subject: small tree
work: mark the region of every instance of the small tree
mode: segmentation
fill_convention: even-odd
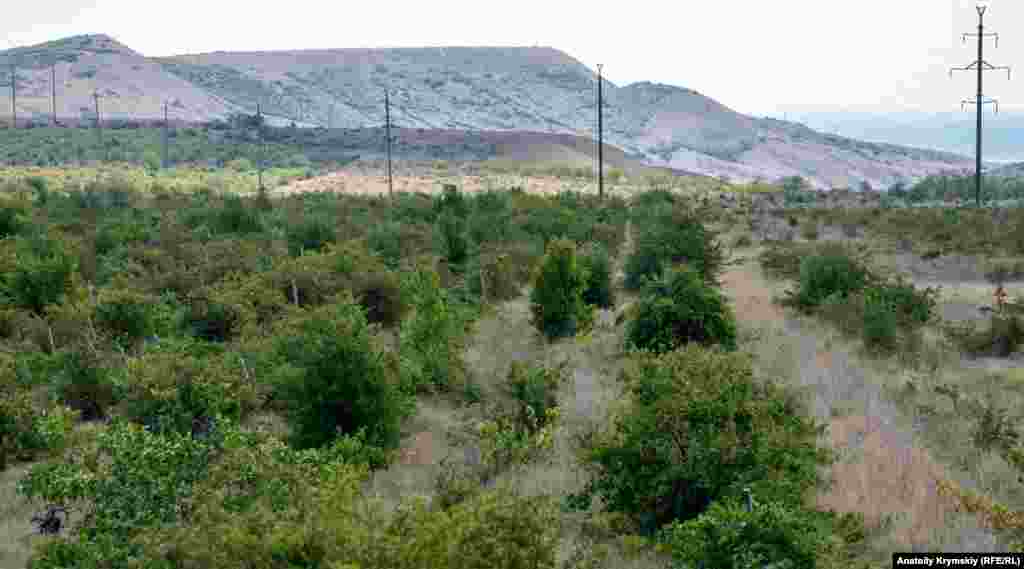
[[[370,332],[362,308],[348,295],[343,295],[339,302],[309,313],[293,324],[294,328],[279,335],[278,354],[283,357],[285,366],[279,371],[278,392],[282,399],[289,402],[289,412],[294,425],[293,444],[299,448],[319,447],[335,438],[339,434],[354,434],[361,428],[367,428],[367,443],[387,449],[396,448],[400,441],[400,421],[411,412],[415,403],[402,393],[391,367],[387,365],[382,352],[371,344]]]
[[[591,311],[583,299],[587,278],[586,270],[578,263],[575,243],[566,239],[557,239],[550,243],[538,269],[534,281],[534,287],[530,297],[534,325],[549,339],[575,335],[588,322]]]
[[[667,352],[679,346],[693,342],[707,346],[718,344],[729,350],[736,349],[736,326],[734,317],[726,300],[718,290],[706,284],[698,273],[689,267],[684,266],[667,273],[657,280],[648,282],[645,288],[643,298],[639,301],[635,318],[630,322],[627,332],[627,346],[659,352]]]

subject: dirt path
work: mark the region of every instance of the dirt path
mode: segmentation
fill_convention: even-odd
[[[873,370],[858,359],[848,342],[836,337],[820,323],[791,317],[771,300],[780,291],[778,283],[770,282],[761,271],[754,255],[729,269],[723,276],[723,288],[732,301],[742,327],[761,334],[750,350],[755,353],[759,373],[773,375],[809,390],[814,414],[829,425],[829,441],[840,458],[831,469],[832,487],[817,494],[818,507],[863,513],[868,526],[882,527],[883,541],[875,543],[877,547],[925,548],[952,551],[992,551],[995,546],[994,537],[971,520],[956,519],[952,502],[937,495],[936,480],[948,477],[946,472],[916,440],[911,424],[883,394]],[[840,416],[833,416],[833,408],[842,410]]]

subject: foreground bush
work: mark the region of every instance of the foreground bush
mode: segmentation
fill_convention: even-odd
[[[413,410],[414,401],[401,391],[391,368],[386,365],[382,352],[371,343],[370,332],[362,308],[348,295],[342,295],[338,302],[308,312],[293,321],[285,322],[278,334],[277,351],[284,365],[277,371],[277,396],[288,405],[288,413],[293,429],[292,443],[298,448],[320,447],[340,434],[352,434],[365,427],[368,443],[386,449],[397,448],[400,437],[400,421]]]
[[[71,433],[77,413],[65,407],[50,404],[42,406],[36,401],[28,387],[20,384],[15,369],[15,362],[5,357],[0,359],[0,473],[13,462],[33,460],[48,454],[57,453],[63,450]]]
[[[530,297],[533,322],[537,329],[549,339],[574,335],[589,322],[591,310],[583,300],[588,275],[578,262],[575,243],[563,238],[550,243],[537,271]]]
[[[177,525],[151,530],[139,536],[143,558],[154,567],[192,566],[197,567],[245,566],[255,569],[273,569],[281,567],[320,567],[378,569],[517,569],[521,568],[554,569],[559,528],[557,510],[548,498],[523,498],[504,488],[477,492],[458,504],[443,509],[418,498],[406,499],[390,514],[378,503],[363,497],[361,488],[367,477],[366,465],[332,449],[296,451],[282,447],[272,439],[259,440],[248,435],[225,441],[225,454],[184,505],[189,516]],[[222,488],[236,488],[231,494],[225,494]]]
[[[174,523],[178,516],[180,501],[191,492],[193,483],[204,478],[214,450],[208,442],[177,434],[157,435],[124,421],[116,420],[109,427],[99,432],[94,443],[66,455],[63,461],[35,465],[26,477],[18,483],[18,493],[27,498],[69,507],[73,504],[88,513],[67,535],[44,543],[37,549],[31,566],[38,568],[128,568],[132,558],[137,558],[141,549],[134,539],[142,529]]]
[[[714,502],[739,497],[747,486],[761,502],[776,502],[792,508],[802,508],[804,493],[818,482],[818,467],[831,463],[829,451],[817,447],[817,437],[823,428],[807,415],[795,395],[783,387],[754,377],[749,356],[712,350],[693,344],[661,356],[637,355],[622,374],[628,396],[611,421],[611,426],[581,440],[580,463],[593,475],[585,490],[569,499],[572,506],[588,508],[593,495],[600,496],[607,510],[625,513],[648,534],[674,520],[685,521],[698,517]]]
[[[778,566],[806,569],[834,566],[850,566],[846,546],[858,543],[863,539],[863,521],[853,515],[839,516],[831,512],[807,511],[774,502],[756,505],[750,513],[736,499],[713,503],[708,510],[695,519],[683,523],[674,522],[661,533],[658,540],[670,546],[674,560],[691,567],[700,566],[728,569],[743,569],[751,567]]]
[[[736,349],[736,324],[731,308],[721,292],[706,283],[696,271],[684,265],[664,274],[656,280],[647,282],[642,297],[638,302],[633,319],[629,322],[626,334],[627,346],[661,353],[670,351],[684,344],[695,343],[708,346],[717,344],[728,350]]]

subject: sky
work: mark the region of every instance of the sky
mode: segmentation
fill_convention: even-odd
[[[976,39],[961,44],[960,33],[976,33],[978,20],[974,0],[699,0],[618,3],[616,9],[601,8],[603,2],[564,0],[469,1],[465,0],[330,2],[299,0],[269,4],[223,0],[179,0],[162,4],[122,0],[50,0],[43,2],[11,2],[0,22],[0,49],[30,45],[78,34],[105,33],[148,57],[208,52],[363,47],[503,46],[546,46],[560,49],[593,69],[601,63],[606,77],[619,86],[640,80],[689,87],[747,115],[780,117],[816,111],[899,112],[945,112],[959,110],[961,99],[975,96],[975,72],[949,73],[949,67],[970,65],[976,57]],[[1009,65],[1024,73],[1024,31],[1011,23],[1024,21],[1024,1],[992,0],[985,17],[986,30],[1000,33],[998,50],[990,39],[985,45],[985,59],[994,65]],[[985,72],[986,94],[1000,99],[1000,111],[1024,110],[1024,79],[1004,72]]]

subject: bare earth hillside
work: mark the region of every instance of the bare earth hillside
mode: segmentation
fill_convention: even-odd
[[[236,112],[254,113],[258,103],[273,123],[348,129],[375,127],[384,123],[383,92],[391,92],[393,122],[399,127],[447,131],[508,131],[592,138],[596,133],[596,76],[589,68],[558,49],[543,47],[474,47],[312,50],[265,52],[220,52],[148,59],[104,35],[89,35],[0,52],[0,59],[18,65],[18,116],[45,119],[50,113],[50,64],[57,64],[57,116],[73,120],[94,116],[93,92],[100,92],[103,118],[153,119],[162,117],[162,103],[169,102],[171,119],[190,121],[215,120]],[[802,175],[819,188],[857,186],[864,180],[878,188],[933,173],[962,171],[974,165],[968,158],[946,153],[858,141],[819,133],[799,124],[742,115],[691,89],[647,82],[618,86],[605,81],[605,141],[626,155],[648,164],[741,181]],[[536,160],[579,164],[587,153],[554,137],[549,146],[530,140],[536,148],[506,150]],[[10,88],[8,76],[0,88]]]

